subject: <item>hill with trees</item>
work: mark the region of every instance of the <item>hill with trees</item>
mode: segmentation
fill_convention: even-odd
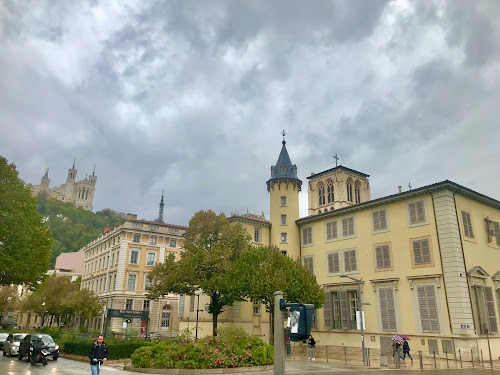
[[[109,209],[104,209],[95,213],[91,211],[87,211],[80,207],[76,207],[71,203],[62,202],[42,196],[37,196],[38,213],[43,217],[46,224],[51,230],[53,239],[52,244],[52,264],[54,264],[57,256],[63,253],[78,251],[92,240],[101,235],[106,227],[114,227],[122,224],[125,220],[125,214]]]

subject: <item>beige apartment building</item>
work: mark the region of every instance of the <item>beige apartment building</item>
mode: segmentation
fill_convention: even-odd
[[[85,255],[84,273],[82,279],[82,288],[93,290],[106,307],[103,315],[88,322],[89,328],[105,331],[118,335],[133,334],[147,335],[153,332],[160,332],[163,336],[177,335],[179,328],[179,295],[167,295],[158,300],[149,300],[146,295],[151,282],[147,275],[157,263],[163,262],[170,253],[179,258],[184,244],[184,237],[187,227],[154,221],[138,220],[136,215],[128,214],[125,223],[106,232],[83,248]]]
[[[284,142],[276,165],[271,167],[271,177],[267,182],[270,204],[270,220],[252,214],[232,215],[230,220],[241,223],[251,235],[255,246],[273,244],[290,257],[302,259],[303,264],[314,274],[325,293],[325,306],[316,312],[313,334],[319,345],[362,346],[355,312],[359,310],[358,282],[344,276],[359,280],[362,302],[370,304],[365,306],[365,347],[384,350],[389,347],[392,333],[410,336],[412,350],[456,354],[461,349],[462,358],[470,359],[471,351],[476,358],[480,352],[488,359],[488,340],[494,360],[500,357],[500,339],[498,325],[500,302],[500,202],[449,180],[405,191],[400,188],[392,195],[371,200],[368,175],[340,165],[318,173],[311,173],[307,182],[309,216],[300,218],[298,199],[303,184],[297,175],[297,166],[292,164]],[[219,325],[236,324],[266,341],[269,336],[269,316],[258,303],[247,302],[228,307],[219,319]],[[196,314],[195,297],[189,297],[191,301],[184,306],[181,326],[194,321]],[[212,334],[211,315],[201,311],[198,318],[202,336]],[[201,295],[200,307],[206,303]]]

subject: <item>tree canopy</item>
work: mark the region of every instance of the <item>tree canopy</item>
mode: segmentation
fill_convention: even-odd
[[[18,173],[14,164],[9,164],[6,158],[0,156],[0,243],[0,285],[21,284],[35,285],[43,276],[50,266],[52,237],[50,231],[42,222],[42,217],[38,214],[36,200],[32,197],[30,189],[24,186],[24,182],[18,177]]]
[[[2,286],[0,289],[0,325],[8,312],[16,309],[17,305],[18,297],[17,288],[13,286]]]
[[[188,294],[200,290],[211,298],[207,310],[213,317],[214,334],[216,334],[218,315],[223,312],[224,306],[229,305],[236,301],[243,300],[242,291],[238,289],[239,285],[231,279],[232,269],[243,250],[250,245],[250,236],[240,224],[231,224],[223,213],[217,215],[214,211],[198,211],[190,221],[188,230],[185,237],[185,244],[181,259],[177,262],[171,257],[164,263],[157,265],[150,274],[154,285],[150,291],[150,298],[154,299],[168,293]]]

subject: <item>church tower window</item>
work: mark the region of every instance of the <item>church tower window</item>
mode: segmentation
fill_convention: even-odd
[[[360,185],[359,181],[356,181],[355,186],[355,203],[360,203]]]
[[[348,179],[347,184],[347,201],[349,202],[353,202],[353,193],[352,180],[350,179]]]
[[[285,165],[282,165],[280,169],[281,174],[282,173],[286,173],[287,171],[287,169]]]
[[[325,188],[323,182],[319,182],[318,185],[319,207],[325,204]]]
[[[331,179],[328,179],[327,182],[327,187],[328,203],[333,203],[334,201],[334,188],[333,183]]]

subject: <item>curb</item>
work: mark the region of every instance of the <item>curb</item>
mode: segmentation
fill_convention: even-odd
[[[123,370],[140,373],[158,374],[179,375],[205,375],[228,374],[234,374],[253,373],[258,372],[273,371],[274,366],[261,366],[243,367],[227,368],[205,369],[163,369],[141,368],[136,368],[132,366],[124,366]]]

